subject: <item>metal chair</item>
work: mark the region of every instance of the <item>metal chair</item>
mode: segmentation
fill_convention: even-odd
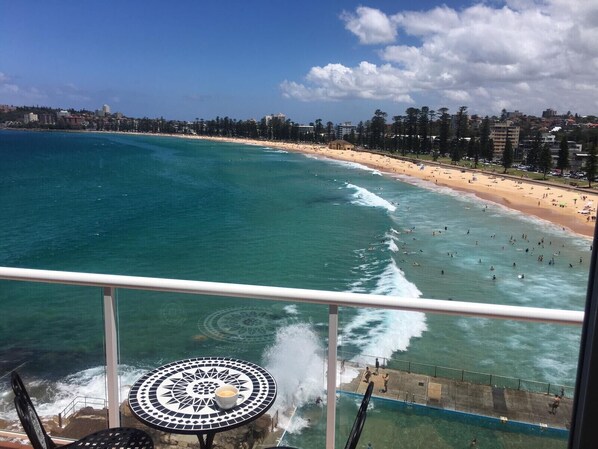
[[[119,427],[98,431],[68,445],[60,446],[61,449],[88,449],[92,447],[96,449],[153,449],[154,445],[151,437],[145,432],[139,429]],[[15,395],[14,403],[21,423],[34,449],[54,449],[58,447],[46,432],[21,379],[17,372],[13,371],[11,375],[12,388]]]
[[[367,410],[374,386],[374,382],[370,382],[368,385],[361,404],[351,430],[346,444],[344,449],[355,449],[359,441],[366,419]],[[276,447],[266,448],[268,449],[297,449],[289,446],[278,446]]]

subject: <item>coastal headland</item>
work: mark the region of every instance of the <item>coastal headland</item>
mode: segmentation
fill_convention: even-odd
[[[594,233],[597,212],[598,194],[592,190],[536,181],[525,178],[506,175],[499,172],[490,172],[430,162],[421,163],[405,158],[358,150],[338,150],[315,144],[199,136],[187,136],[190,138],[264,146],[289,151],[304,153],[337,160],[359,163],[388,174],[396,176],[407,182],[414,178],[452,189],[474,194],[478,197],[553,223],[583,236],[592,237]]]

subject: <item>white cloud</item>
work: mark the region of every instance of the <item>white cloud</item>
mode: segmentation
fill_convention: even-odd
[[[471,96],[470,95],[467,91],[461,90],[446,90],[444,93],[445,98],[449,99],[455,102],[461,103],[465,103],[470,101],[471,100]]]
[[[360,6],[356,10],[356,14],[346,13],[341,14],[341,19],[345,21],[345,28],[357,36],[362,44],[372,44],[389,43],[394,41],[397,33],[396,28],[389,17],[378,9]]]
[[[446,6],[441,6],[426,12],[414,12],[412,11],[402,12],[392,16],[392,21],[400,27],[404,28],[406,33],[413,35],[422,36],[433,34],[439,31],[453,28],[458,26],[459,22],[459,16],[456,11]]]
[[[400,11],[392,16],[368,7],[357,8],[356,14],[343,14],[346,28],[358,37],[360,42],[391,44],[377,49],[375,55],[381,60],[376,63],[364,61],[354,68],[335,63],[311,68],[303,83],[287,81],[281,85],[285,96],[305,101],[348,98],[386,99],[402,102],[404,98],[412,99],[414,95],[431,105],[446,99],[449,107],[467,103],[472,112],[494,113],[497,105],[536,113],[548,106],[588,113],[595,111],[598,88],[595,75],[598,70],[598,2],[579,0],[508,0],[505,6],[495,7],[480,3],[461,10],[455,10],[445,6],[423,11]],[[412,37],[417,44],[406,45],[395,40],[399,32]]]
[[[409,94],[411,87],[407,79],[401,80],[404,75],[400,70],[388,64],[378,65],[363,61],[355,68],[350,68],[340,64],[329,64],[323,67],[313,67],[305,78],[315,87],[308,87],[299,83],[286,81],[281,84],[283,95],[288,98],[297,98],[303,101],[326,100],[339,100],[349,98],[374,99],[391,99],[402,102],[414,102]]]
[[[2,101],[9,104],[24,104],[33,101],[37,101],[45,98],[47,96],[34,87],[27,87],[25,88],[13,82],[13,80],[7,75],[0,71],[0,92],[3,96]]]

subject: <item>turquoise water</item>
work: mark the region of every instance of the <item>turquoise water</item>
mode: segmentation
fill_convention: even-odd
[[[590,240],[476,198],[421,182],[412,183],[354,164],[323,160],[264,147],[162,137],[63,133],[0,132],[0,266],[6,266],[147,276],[373,293],[581,310],[584,305],[590,255]],[[327,326],[326,307],[266,302],[120,290],[118,298],[123,386],[131,383],[143,370],[180,357],[222,354],[246,358],[265,365],[280,378],[282,399],[299,405],[322,394]],[[574,385],[579,342],[578,327],[345,308],[341,309],[340,356],[366,362],[375,356],[393,361],[406,360],[563,385]],[[46,412],[53,413],[75,393],[92,396],[103,396],[103,358],[101,292],[97,289],[8,282],[0,282],[0,366],[4,372],[18,365],[26,377],[38,379],[40,399],[47,401]]]

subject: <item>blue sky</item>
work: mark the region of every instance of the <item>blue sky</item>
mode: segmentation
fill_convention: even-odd
[[[471,113],[498,114],[502,108],[538,115],[546,108],[598,115],[598,2],[582,0],[390,1],[344,2],[236,1],[198,2],[113,1],[95,2],[68,1],[35,3],[0,0],[0,104],[33,105],[98,109],[105,103],[127,115],[189,120],[222,116],[244,119],[282,112],[296,122],[307,123],[319,118],[335,122],[368,120],[379,107],[391,117],[403,114],[407,107],[448,107],[452,111],[465,104]]]

